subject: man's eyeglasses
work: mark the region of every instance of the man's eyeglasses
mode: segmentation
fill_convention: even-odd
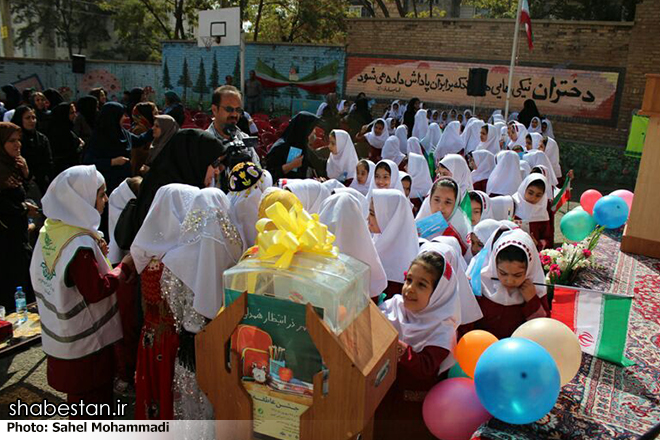
[[[243,108],[237,107],[227,106],[221,107],[223,109],[228,113],[233,113],[235,112],[239,114],[243,114]]]

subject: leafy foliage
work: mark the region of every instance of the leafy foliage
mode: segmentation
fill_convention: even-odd
[[[179,79],[177,84],[183,87],[183,102],[187,101],[187,89],[193,85],[190,76],[187,60],[185,57],[181,75]]]
[[[642,0],[556,0],[552,1],[544,0],[528,0],[532,19],[543,19],[550,18],[554,19],[571,20],[617,21],[634,19],[635,6]],[[468,4],[474,6],[478,10],[485,11],[480,15],[491,18],[515,18],[518,0],[463,0]]]

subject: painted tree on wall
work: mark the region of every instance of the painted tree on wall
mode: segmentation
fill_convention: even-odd
[[[220,86],[219,70],[218,69],[217,58],[215,54],[214,55],[213,60],[212,69],[209,81],[210,83],[210,87],[214,90],[218,87]]]
[[[188,66],[186,57],[184,61],[182,72],[177,84],[183,87],[183,101],[186,102],[187,98],[187,89],[193,85],[190,77],[189,72]]]
[[[237,88],[241,89],[241,81],[243,81],[243,78],[241,78],[240,65],[240,53],[237,53],[234,70],[233,72],[234,84]]]
[[[202,103],[203,101],[203,97],[207,90],[207,86],[205,68],[203,58],[200,58],[200,62],[197,80],[195,86],[194,91],[199,93],[199,102]]]
[[[163,70],[163,87],[170,90],[173,89],[173,85],[171,83],[169,69],[167,61],[165,59]]]

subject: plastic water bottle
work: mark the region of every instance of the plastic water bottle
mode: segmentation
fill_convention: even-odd
[[[20,285],[15,293],[15,299],[16,313],[18,317],[16,322],[16,326],[19,326],[24,323],[27,319],[27,310],[26,297]]]

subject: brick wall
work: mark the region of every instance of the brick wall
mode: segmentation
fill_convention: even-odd
[[[338,61],[337,85],[339,95],[343,93],[343,81],[345,65],[345,51],[343,46],[328,46],[288,44],[247,43],[246,47],[245,64],[246,73],[256,68],[257,58],[287,78],[292,67],[296,68],[301,78],[313,71],[315,67],[318,69],[334,61]],[[174,91],[183,97],[183,88],[178,82],[182,74],[184,59],[187,61],[190,78],[195,85],[198,77],[200,68],[200,60],[203,60],[208,86],[208,90],[202,99],[206,105],[210,100],[211,85],[210,77],[214,56],[217,60],[220,84],[224,84],[225,75],[235,75],[239,52],[238,47],[213,47],[209,49],[197,47],[196,41],[163,42],[163,66],[167,64]],[[281,88],[272,90],[263,103],[266,109],[271,106],[288,108],[292,99],[304,99],[323,100],[322,96],[314,95],[297,88]],[[191,93],[188,89],[188,102],[198,102],[200,97],[198,92]],[[236,77],[233,84],[240,87]]]
[[[31,86],[41,90],[48,88],[55,88],[60,90],[66,99],[74,99],[85,94],[93,88],[103,86],[109,93],[110,97],[114,97],[121,100],[123,90],[129,90],[134,87],[151,87],[154,92],[152,99],[159,101],[161,94],[161,67],[159,63],[118,62],[112,61],[86,61],[86,74],[73,74],[70,61],[17,58],[3,58],[0,64],[0,84],[13,83],[20,91]]]

